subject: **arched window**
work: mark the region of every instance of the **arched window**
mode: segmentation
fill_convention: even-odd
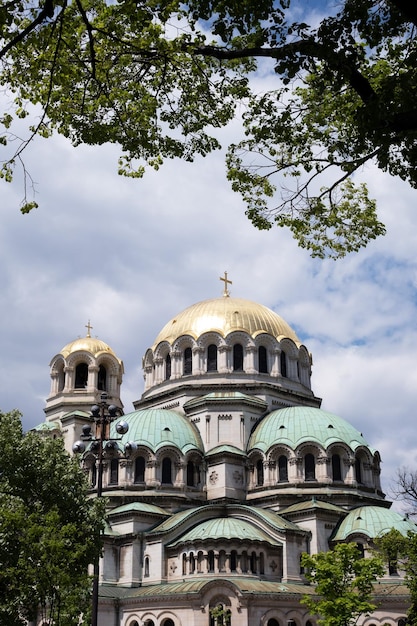
[[[64,366],[62,365],[59,370],[58,373],[58,392],[59,392],[63,391],[65,384],[65,375]]]
[[[233,347],[233,371],[243,371],[243,348],[241,344],[235,344]]]
[[[230,568],[232,572],[236,571],[237,567],[237,552],[236,550],[232,550],[231,552],[230,559]]]
[[[112,458],[110,464],[110,484],[118,484],[118,470],[119,466],[118,459],[116,458]]]
[[[76,366],[75,373],[75,388],[78,389],[87,387],[88,375],[88,365],[85,363],[80,363]]]
[[[195,486],[195,467],[193,462],[191,461],[190,460],[187,464],[187,486],[191,486],[191,487]]]
[[[252,552],[250,558],[250,569],[252,573],[256,573],[257,571],[257,562],[256,553],[254,552]]]
[[[288,460],[286,456],[285,455],[281,455],[278,459],[278,481],[281,482],[288,482]]]
[[[169,354],[166,356],[165,363],[165,380],[169,380],[171,377],[171,358]]]
[[[208,571],[210,572],[214,572],[214,560],[215,562],[214,556],[214,552],[213,550],[209,550],[207,554],[208,560]]]
[[[208,372],[213,371],[217,371],[217,346],[213,344],[212,344],[208,346],[207,353],[207,370]]]
[[[187,574],[186,564],[187,562],[187,558],[185,552],[182,556],[182,574],[185,575]]]
[[[165,484],[172,484],[172,462],[170,458],[169,457],[165,457],[162,462],[162,483]]]
[[[262,575],[264,575],[265,565],[265,560],[264,553],[262,552],[260,553],[259,564],[259,573]]]
[[[316,479],[315,474],[315,458],[313,454],[310,453],[305,455],[304,461],[305,479],[307,481],[313,481]]]
[[[285,352],[286,351],[281,351],[280,356],[280,364],[281,376],[283,377],[287,377],[287,356]]]
[[[128,625],[130,626],[139,626],[139,623],[135,620]]]
[[[359,457],[358,456],[355,460],[355,478],[358,484],[362,484],[362,466],[361,461]]]
[[[263,486],[264,482],[264,471],[263,462],[261,459],[257,461],[256,466],[256,482],[257,486]]]
[[[192,351],[190,347],[188,347],[184,350],[183,361],[183,374],[186,375],[192,374]]]
[[[272,618],[268,620],[267,625],[268,626],[280,626],[278,620],[274,619],[276,618]]]
[[[145,557],[144,564],[144,575],[145,577],[149,577],[149,557]]]
[[[170,618],[169,618],[165,620],[161,623],[162,625],[163,626],[175,626],[174,621]]]
[[[134,478],[134,482],[137,483],[141,483],[145,482],[145,458],[142,456],[138,456],[135,460]]]
[[[231,613],[230,609],[226,609],[223,604],[218,604],[217,606],[210,609],[210,626],[231,626]]]
[[[360,557],[363,558],[365,557],[365,549],[363,544],[358,542],[357,545],[356,543],[358,549],[360,553]]]
[[[342,479],[341,464],[341,460],[339,455],[337,454],[333,454],[332,457],[332,475],[333,481],[341,481]]]
[[[259,346],[258,351],[258,369],[260,373],[268,373],[268,369],[267,352],[266,348],[263,346]]]
[[[145,621],[144,626],[155,626],[155,624],[153,620],[149,619]]]
[[[104,391],[108,388],[106,387],[107,383],[107,372],[106,368],[102,365],[100,365],[99,368],[98,375],[98,379],[97,386],[98,390]]]
[[[195,553],[191,552],[189,558],[189,572],[190,574],[194,574],[195,570],[195,559],[194,554]]]

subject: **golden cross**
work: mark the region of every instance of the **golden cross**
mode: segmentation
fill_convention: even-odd
[[[228,280],[228,274],[226,270],[224,273],[224,277],[220,277],[219,279],[224,282],[224,287],[223,296],[225,297],[229,297],[230,295],[230,293],[228,289],[228,284],[233,284],[231,280]]]
[[[88,320],[88,324],[85,326],[87,329],[87,338],[90,338],[91,336],[91,331],[93,328],[90,323],[90,320]]]

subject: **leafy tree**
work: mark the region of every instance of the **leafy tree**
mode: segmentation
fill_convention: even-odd
[[[25,147],[35,133],[49,137],[54,128],[77,144],[115,143],[121,147],[120,174],[142,176],[146,165],[158,169],[166,158],[178,157],[190,161],[219,147],[217,130],[242,113],[244,138],[229,148],[227,158],[228,176],[234,189],[242,194],[248,216],[258,228],[269,229],[273,224],[289,227],[300,244],[314,255],[337,257],[356,250],[385,231],[365,186],[355,182],[355,173],[371,160],[387,172],[417,186],[416,30],[417,5],[406,0],[345,0],[327,5],[327,14],[315,24],[297,20],[299,6],[289,0],[243,0],[235,3],[224,0],[120,0],[116,3],[105,0],[0,0],[0,80],[12,99],[1,118],[3,145],[16,138],[14,120],[28,116],[28,103],[39,104],[41,113],[27,140],[10,143],[14,151],[3,160],[2,176],[9,181]],[[257,93],[250,80],[260,63],[268,77],[269,91]],[[25,197],[21,211],[26,212],[37,204]]]
[[[98,557],[101,548],[99,535],[103,517],[102,504],[95,500],[88,500],[85,476],[75,459],[70,459],[64,449],[61,441],[42,437],[36,433],[23,434],[19,412],[0,413],[0,538],[0,623],[5,626],[17,626],[25,624],[36,617],[59,626],[71,626],[80,624],[80,614],[87,618],[90,602],[91,580],[87,572],[88,565]]]
[[[371,601],[373,585],[377,578],[383,575],[384,570],[381,560],[377,557],[363,558],[356,544],[352,543],[338,544],[333,550],[312,555],[304,554],[302,558],[302,565],[307,569],[306,578],[314,584],[317,597],[304,596],[302,603],[306,605],[310,612],[319,616],[319,623],[325,626],[347,626],[355,623],[358,617],[374,610],[375,606]]]
[[[416,626],[417,622],[417,533],[409,532],[405,538],[399,531],[392,529],[390,531],[375,541],[377,549],[381,552],[391,569],[399,564],[405,573],[405,581],[410,593],[410,606],[407,615],[407,623],[412,626]]]

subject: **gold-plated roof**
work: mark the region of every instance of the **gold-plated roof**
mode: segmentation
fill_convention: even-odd
[[[245,299],[223,296],[223,297],[202,301],[189,307],[167,323],[158,335],[154,343],[154,348],[164,340],[171,344],[182,335],[189,335],[196,339],[205,333],[212,331],[217,332],[224,337],[235,331],[244,331],[254,338],[261,333],[267,333],[277,338],[283,336],[290,338],[299,345],[300,341],[294,331],[280,316],[270,309],[260,304]]]
[[[83,338],[79,338],[69,343],[63,347],[60,353],[66,358],[71,354],[80,351],[84,351],[88,352],[96,357],[102,353],[107,353],[117,358],[115,354],[111,348],[104,342],[100,339],[89,336]]]

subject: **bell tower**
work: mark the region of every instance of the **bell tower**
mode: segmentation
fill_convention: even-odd
[[[98,403],[102,395],[106,393],[107,401],[119,408],[123,414],[123,404],[120,397],[120,389],[124,372],[123,363],[105,342],[91,335],[92,326],[89,321],[86,326],[87,332],[85,337],[76,339],[63,347],[58,354],[53,357],[50,363],[50,370],[51,386],[44,410],[47,422],[55,425],[63,432],[66,448],[71,451],[73,442],[79,437],[83,425],[91,421],[90,412],[91,406]]]

